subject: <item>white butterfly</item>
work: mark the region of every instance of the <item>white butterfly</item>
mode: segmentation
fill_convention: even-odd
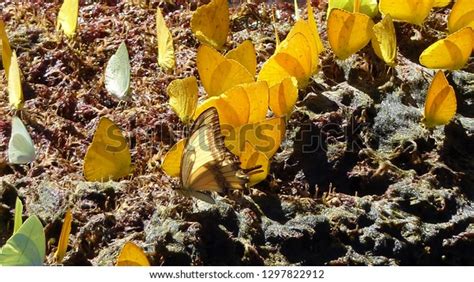
[[[8,153],[9,163],[16,164],[23,164],[28,163],[34,161],[35,157],[35,150],[33,142],[26,128],[22,122],[21,119],[16,116],[13,116],[12,121],[12,131],[11,136],[8,147]]]
[[[125,43],[122,42],[114,55],[109,59],[105,72],[105,86],[108,92],[113,95],[119,99],[124,99],[129,92],[130,86],[130,73],[131,67],[127,48]]]

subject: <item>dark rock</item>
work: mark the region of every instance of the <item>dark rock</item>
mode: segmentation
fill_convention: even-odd
[[[339,108],[339,104],[334,101],[323,93],[310,93],[305,96],[305,97],[301,104],[303,105],[309,110],[317,114],[325,113],[326,112],[337,111]]]

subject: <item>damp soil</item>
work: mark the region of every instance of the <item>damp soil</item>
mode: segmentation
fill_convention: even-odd
[[[449,72],[448,79],[455,89],[458,103],[457,117],[447,125],[429,131],[421,125],[424,97],[434,72],[419,65],[417,58],[429,44],[444,36],[448,8],[435,9],[422,28],[396,22],[399,51],[397,67],[389,68],[376,57],[369,46],[345,61],[336,60],[327,43],[325,20],[326,1],[313,1],[326,50],[320,55],[320,69],[306,89],[300,91],[296,109],[288,120],[286,138],[272,161],[268,178],[244,193],[219,196],[215,205],[183,197],[172,190],[177,181],[160,171],[160,159],[173,144],[183,137],[183,125],[167,104],[166,87],[171,80],[192,75],[198,76],[195,59],[198,44],[189,27],[190,18],[200,1],[143,1],[133,4],[128,1],[81,1],[78,33],[73,41],[55,33],[55,19],[61,1],[6,1],[0,2],[0,14],[4,19],[11,44],[16,51],[23,77],[23,87],[27,101],[21,115],[35,143],[38,158],[31,165],[17,166],[8,165],[6,151],[11,128],[4,70],[0,72],[0,246],[12,233],[15,198],[19,196],[25,207],[23,218],[35,213],[44,224],[47,242],[47,265],[52,263],[65,211],[71,207],[73,219],[69,248],[63,263],[67,265],[113,265],[122,244],[131,240],[143,247],[152,265],[474,265],[474,67],[473,60],[464,70]],[[100,117],[107,115],[125,131],[130,144],[134,166],[133,174],[118,182],[96,183],[86,182],[82,174],[83,159]],[[255,44],[259,66],[274,52],[275,40],[271,16],[272,6],[277,12],[276,27],[281,38],[285,37],[293,21],[293,6],[289,3],[268,4],[264,0],[233,6],[231,13],[231,32],[226,48],[230,49],[249,37]],[[132,68],[131,99],[119,102],[105,91],[103,73],[107,61],[122,41],[128,44]],[[162,9],[174,38],[177,66],[173,74],[163,73],[157,64],[155,29],[155,11],[158,6]]]

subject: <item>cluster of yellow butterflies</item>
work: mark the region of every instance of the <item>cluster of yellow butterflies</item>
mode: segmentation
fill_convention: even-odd
[[[328,39],[333,51],[339,59],[345,59],[366,46],[371,41],[375,53],[389,65],[396,65],[397,49],[396,33],[393,21],[405,22],[417,25],[422,25],[433,7],[442,7],[448,5],[451,1],[419,0],[409,0],[405,1],[391,0],[382,0],[378,3],[374,0],[358,0],[354,1],[348,0],[330,0],[328,12]],[[420,56],[420,63],[429,68],[436,69],[457,70],[465,66],[468,61],[473,48],[474,6],[470,0],[459,0],[454,4],[448,19],[448,29],[451,34],[429,46]],[[375,25],[371,18],[376,16],[379,9],[384,18]]]
[[[197,52],[197,65],[200,81],[208,97],[199,103],[198,84],[196,76],[173,80],[167,87],[169,104],[184,124],[192,124],[189,136],[177,142],[163,158],[161,167],[169,176],[180,177],[181,183],[178,191],[211,203],[215,201],[208,192],[226,192],[232,189],[240,190],[258,183],[267,177],[271,159],[278,149],[285,134],[286,120],[291,113],[298,97],[298,89],[303,89],[318,70],[320,54],[324,49],[309,0],[307,4],[307,20],[301,19],[297,12],[295,23],[284,40],[278,44],[274,53],[263,65],[258,75],[255,48],[250,40],[246,40],[233,49],[224,54],[229,28],[229,9],[227,0],[211,0],[209,4],[199,7],[192,16],[191,29],[201,44]],[[339,59],[345,59],[363,48],[371,41],[374,52],[390,66],[396,65],[397,50],[394,20],[421,26],[433,7],[442,7],[449,4],[450,0],[379,0],[330,0],[328,10],[328,39],[332,50]],[[432,44],[420,55],[420,63],[429,68],[455,70],[465,66],[474,48],[474,6],[470,0],[457,0],[448,16],[448,36]],[[87,181],[104,181],[120,179],[130,174],[132,167],[130,149],[122,131],[108,118],[102,116],[84,160],[84,175]],[[45,238],[42,224],[35,215],[22,222],[22,203],[17,199],[13,234],[0,251],[0,265],[42,265],[45,255]],[[455,116],[457,103],[453,87],[449,84],[442,70],[436,72],[426,97],[423,122],[429,128],[446,124]],[[24,102],[20,70],[16,54],[11,48],[3,22],[0,18],[0,35],[2,62],[8,84],[9,104],[16,114],[22,109]],[[130,91],[130,61],[126,45],[123,41],[109,61],[105,70],[105,87],[109,93],[119,99],[126,99]],[[8,148],[9,164],[30,164],[35,158],[34,144],[21,118],[14,114],[12,118],[12,132]],[[159,7],[156,13],[158,52],[158,63],[164,72],[172,72],[175,67],[173,39]],[[79,8],[78,0],[65,0],[58,14],[57,30],[62,30],[67,37],[73,38],[76,31]],[[142,249],[132,242],[126,242],[118,256],[117,265],[150,265]],[[67,210],[54,258],[57,264],[61,263],[65,255],[71,230],[72,214]],[[383,16],[382,20],[376,24],[371,20],[380,11]]]
[[[200,81],[208,97],[198,104],[198,81],[194,76],[173,80],[167,88],[170,105],[184,124],[192,124],[190,136],[176,143],[162,160],[162,168],[167,174],[181,178],[181,191],[212,202],[206,191],[225,192],[228,188],[239,189],[255,184],[265,179],[269,171],[270,160],[278,149],[285,133],[286,118],[291,114],[298,97],[298,89],[304,89],[319,67],[319,55],[324,48],[309,0],[307,2],[307,19],[302,19],[297,12],[295,22],[285,39],[278,44],[274,53],[262,66],[258,75],[255,48],[250,40],[244,41],[235,48],[225,53],[230,21],[228,0],[212,0],[207,4],[200,7],[192,14],[191,25],[192,32],[201,43],[197,51],[197,65]],[[345,59],[360,50],[371,41],[374,52],[390,66],[396,65],[397,50],[394,21],[400,21],[421,25],[433,7],[443,7],[451,1],[431,0],[379,0],[329,0],[327,30],[329,45],[338,59]],[[84,160],[84,175],[87,181],[104,181],[120,179],[130,174],[132,167],[130,149],[121,129],[106,117],[101,117]],[[474,8],[470,0],[457,0],[448,18],[448,29],[451,34],[427,48],[420,56],[420,62],[427,67],[450,70],[462,68],[467,62],[474,47]],[[424,120],[427,128],[445,124],[452,119],[456,111],[456,100],[454,92],[442,72],[437,72],[426,97]],[[130,58],[124,41],[109,61],[105,70],[105,87],[109,93],[119,99],[126,99],[130,92]],[[21,85],[21,74],[15,52],[11,49],[3,23],[0,19],[0,36],[2,44],[2,60],[8,84],[9,104],[14,110],[20,110],[24,103]],[[9,163],[22,164],[32,162],[35,157],[35,147],[26,128],[19,117],[13,116],[12,121],[12,134],[8,149]],[[159,8],[156,13],[156,27],[158,51],[158,63],[164,72],[172,72],[176,66],[172,35]],[[79,5],[77,0],[65,0],[59,12],[56,28],[70,38],[75,36],[78,21]],[[381,21],[375,24],[371,19],[380,11],[383,16]]]
[[[255,49],[251,41],[246,40],[224,55],[219,52],[225,45],[229,28],[229,8],[226,0],[213,0],[197,9],[191,19],[192,31],[202,44],[198,49],[196,62],[201,83],[208,97],[198,105],[198,80],[194,77],[173,80],[168,87],[169,103],[184,124],[194,121],[190,136],[177,142],[164,157],[161,167],[167,174],[181,179],[180,191],[209,202],[214,202],[206,191],[225,192],[230,189],[240,189],[257,184],[268,176],[270,160],[278,149],[285,133],[286,118],[292,111],[298,96],[298,87],[304,87],[311,76],[317,71],[319,61],[318,56],[323,48],[311,8],[308,12],[309,21],[299,19],[286,39],[280,43],[274,55],[265,63],[256,80],[256,58]]]

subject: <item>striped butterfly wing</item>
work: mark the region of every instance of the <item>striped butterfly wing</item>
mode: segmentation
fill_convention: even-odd
[[[237,157],[230,152],[224,145],[224,137],[221,132],[217,110],[214,108],[209,108],[200,115],[196,120],[191,129],[191,134],[187,140],[182,157],[181,168],[181,185],[184,190],[196,192],[210,191],[219,192],[226,192],[231,189],[243,189],[249,178],[245,171],[240,168],[240,164]]]

